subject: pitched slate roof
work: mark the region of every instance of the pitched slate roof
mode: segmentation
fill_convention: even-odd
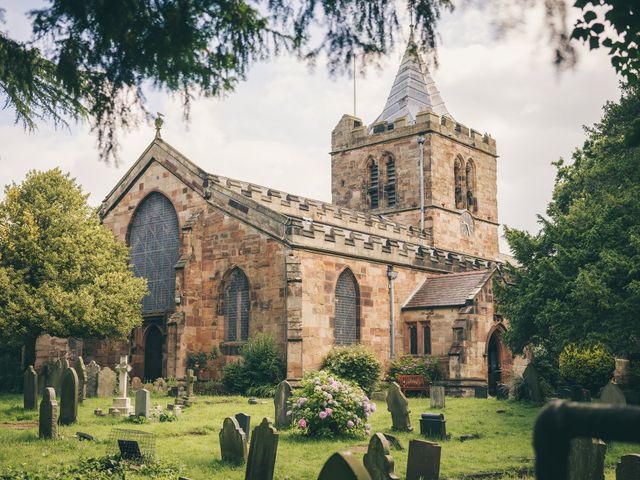
[[[454,306],[462,306],[474,298],[487,281],[491,278],[493,271],[489,270],[474,271],[433,276],[428,276],[421,286],[417,289],[404,305],[402,309],[409,309]]]
[[[374,123],[385,121],[390,123],[407,115],[409,123],[414,123],[418,112],[425,110],[432,111],[438,115],[452,118],[449,113],[430,73],[419,54],[417,46],[411,36],[396,77],[383,111]]]

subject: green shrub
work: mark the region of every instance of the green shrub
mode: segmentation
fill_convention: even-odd
[[[292,398],[293,406],[291,412],[293,424],[303,435],[322,438],[345,437],[361,437],[370,433],[370,426],[367,422],[371,413],[375,412],[376,406],[355,383],[339,379],[330,372],[325,371],[306,374],[301,383],[301,387]]]
[[[570,344],[566,346],[560,354],[559,363],[560,373],[565,380],[569,383],[579,385],[590,390],[594,394],[611,379],[615,368],[615,361],[614,357],[608,349],[603,345],[599,343],[594,343],[587,345],[581,345]]]
[[[397,375],[423,375],[429,382],[434,382],[442,378],[442,374],[439,362],[437,358],[429,356],[418,357],[412,356],[406,356],[392,361],[388,369],[386,380],[390,382],[397,381]]]
[[[250,387],[246,390],[246,395],[251,397],[268,398],[274,398],[275,396],[277,385],[262,385],[264,386]]]
[[[322,360],[321,369],[329,371],[339,377],[353,382],[357,384],[366,392],[371,393],[380,376],[382,368],[379,360],[369,349],[362,345],[358,344],[355,345],[335,348]]]
[[[177,416],[171,413],[163,412],[162,411],[159,415],[159,421],[163,423],[168,422],[173,422],[178,420]]]
[[[222,381],[218,380],[210,380],[203,382],[197,382],[194,388],[196,393],[200,395],[220,395],[224,393],[225,389]]]
[[[222,381],[225,391],[230,394],[244,394],[249,386],[246,374],[244,362],[243,360],[239,360],[227,364],[223,369],[223,374]]]

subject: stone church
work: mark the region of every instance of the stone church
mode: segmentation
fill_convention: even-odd
[[[497,151],[494,139],[458,122],[448,111],[414,43],[410,41],[386,103],[379,117],[370,126],[352,115],[343,115],[331,135],[331,204],[203,171],[163,139],[159,134],[104,200],[99,212],[103,224],[130,245],[133,270],[148,281],[149,293],[142,305],[144,324],[133,332],[128,343],[84,341],[82,351],[85,361],[94,359],[101,364],[115,364],[119,354],[129,354],[135,375],[148,379],[184,376],[188,353],[218,350],[225,361],[234,359],[245,342],[261,332],[274,335],[286,358],[287,375],[291,380],[319,367],[322,359],[334,346],[362,342],[384,361],[403,355],[434,355],[440,359],[451,394],[473,395],[475,388],[489,386],[490,392],[510,375],[515,360],[503,343],[504,321],[494,312],[493,281],[500,261],[496,177]]]

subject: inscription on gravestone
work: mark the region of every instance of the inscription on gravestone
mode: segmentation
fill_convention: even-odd
[[[58,411],[58,406],[54,389],[50,387],[45,387],[43,394],[43,398],[40,404],[39,417],[39,438],[51,439],[57,437]]]
[[[407,468],[407,475],[406,480],[438,480],[439,476],[441,455],[441,447],[436,443],[416,439],[410,441]]]
[[[97,393],[97,397],[110,397],[114,394],[116,378],[116,373],[108,367],[103,367],[100,371],[98,376]]]

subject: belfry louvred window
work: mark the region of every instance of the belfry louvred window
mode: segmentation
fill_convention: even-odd
[[[248,340],[249,332],[250,301],[249,283],[247,278],[243,271],[239,268],[234,268],[227,277],[224,284],[224,293],[223,304],[225,328],[225,341],[244,341]]]
[[[388,207],[396,207],[396,174],[395,161],[393,157],[389,156],[386,161],[386,182],[385,189]]]
[[[378,165],[372,160],[370,160],[369,167],[369,190],[370,208],[375,209],[379,207],[379,172]]]
[[[345,269],[340,275],[336,284],[335,297],[335,314],[334,335],[335,343],[339,345],[349,345],[358,341],[360,337],[359,330],[360,326],[359,315],[360,306],[359,289],[356,279],[350,269]]]

